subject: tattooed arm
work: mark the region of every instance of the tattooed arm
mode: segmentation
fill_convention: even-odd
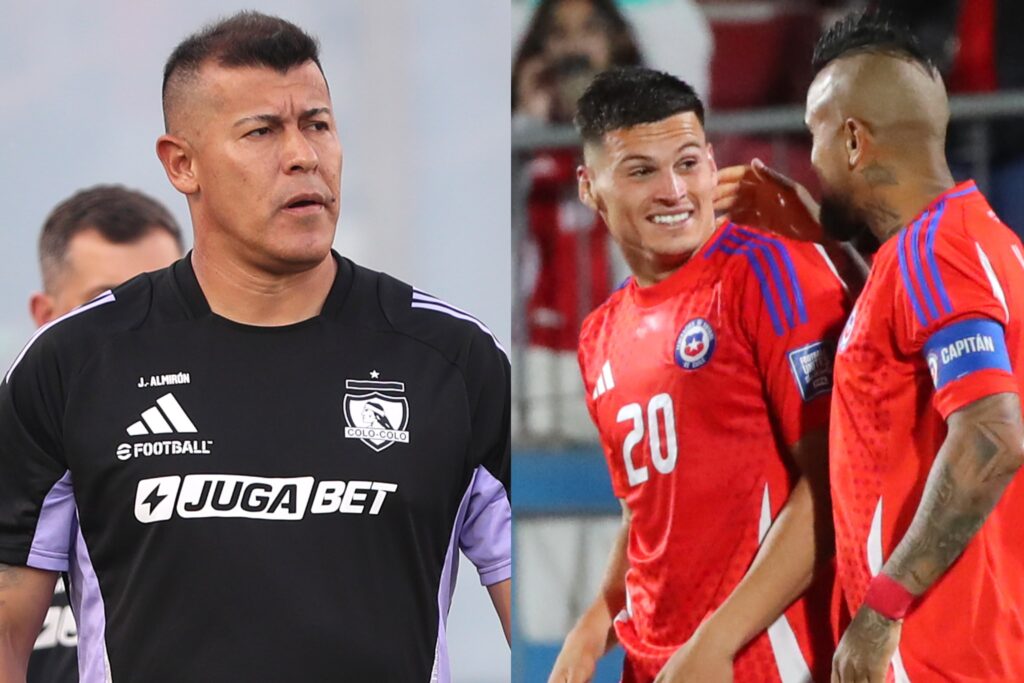
[[[941,577],[961,554],[979,529],[1024,461],[1024,428],[1022,424],[1020,400],[1016,394],[1002,393],[980,399],[951,414],[947,421],[948,433],[931,469],[920,504],[909,528],[881,570],[915,595],[921,595]],[[889,620],[863,605],[843,638],[834,661],[833,681],[859,680],[868,675],[868,680],[884,680],[885,671],[898,641],[900,623]]]
[[[25,567],[0,564],[0,683],[24,683],[29,658],[53,594],[58,573]]]

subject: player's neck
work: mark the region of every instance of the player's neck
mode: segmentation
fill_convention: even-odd
[[[870,199],[866,205],[870,227],[875,236],[883,243],[917,218],[937,196],[955,186],[955,181],[944,162],[941,166],[918,169],[900,168],[894,175],[894,181],[891,185],[875,188]]]
[[[192,256],[192,263],[197,279],[211,310],[216,314],[235,322],[256,326],[275,327],[297,323],[319,315],[332,286],[337,272],[337,263],[330,253],[322,262],[311,269],[295,273],[277,274],[258,269],[238,259],[216,253],[212,258],[210,251],[197,244]]]

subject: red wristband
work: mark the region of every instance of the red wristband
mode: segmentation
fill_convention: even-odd
[[[864,600],[864,604],[890,620],[899,620],[904,618],[916,597],[902,585],[884,573],[878,573],[870,583]]]

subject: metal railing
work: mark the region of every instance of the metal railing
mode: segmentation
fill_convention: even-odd
[[[559,445],[566,441],[565,437],[555,432],[539,436],[530,430],[530,390],[524,355],[529,344],[526,311],[526,298],[519,261],[527,234],[527,202],[530,189],[530,179],[526,171],[529,159],[537,150],[578,146],[579,138],[572,126],[538,127],[513,130],[511,149],[512,177],[513,325],[512,329],[513,339],[514,408],[520,417],[514,438],[520,443]],[[962,159],[982,192],[989,187],[990,163],[993,153],[990,127],[993,120],[1017,116],[1024,118],[1024,89],[993,94],[955,96],[950,98],[951,121],[960,125],[964,139]],[[741,111],[710,112],[707,118],[709,135],[752,135],[768,137],[775,147],[780,147],[795,134],[806,134],[803,106],[793,105]],[[566,401],[583,401],[581,396],[565,396]]]

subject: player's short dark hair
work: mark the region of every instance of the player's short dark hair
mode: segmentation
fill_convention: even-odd
[[[180,79],[193,78],[204,64],[211,61],[225,67],[269,67],[281,73],[310,61],[314,62],[323,74],[319,56],[318,40],[297,26],[281,18],[253,11],[243,11],[206,26],[183,40],[173,51],[164,68],[162,91],[164,114],[166,125],[171,87]]]
[[[930,73],[936,72],[936,67],[907,25],[890,13],[868,11],[849,14],[832,24],[818,40],[812,56],[812,65],[815,75],[827,65],[838,58],[860,53],[874,53],[894,55],[916,62]]]
[[[180,250],[184,248],[181,229],[171,213],[158,201],[140,192],[117,185],[101,185],[79,191],[56,206],[45,220],[39,241],[39,258],[45,288],[50,291],[62,272],[70,242],[78,233],[94,228],[105,240],[117,244],[135,243],[154,230],[164,230],[173,237]]]
[[[574,122],[579,133],[585,143],[601,142],[605,134],[612,131],[659,121],[679,113],[694,112],[703,127],[704,123],[704,106],[692,86],[670,74],[643,67],[625,67],[611,69],[596,76],[579,100]]]

